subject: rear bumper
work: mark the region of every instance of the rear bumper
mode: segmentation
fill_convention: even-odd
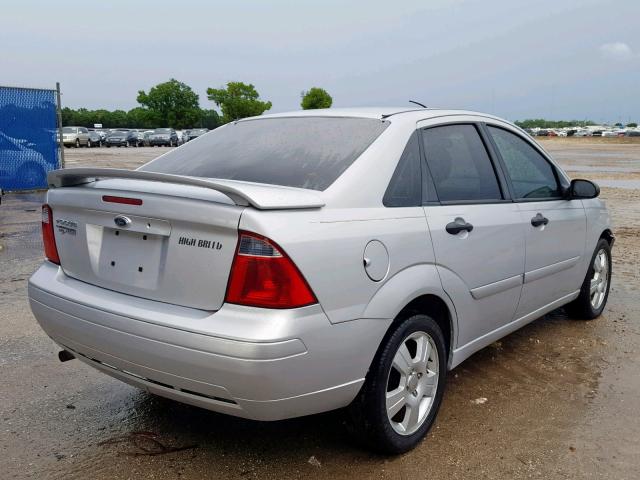
[[[32,311],[45,332],[59,345],[75,353],[76,357],[103,372],[156,394],[219,412],[259,420],[277,420],[340,408],[350,403],[361,387],[364,377],[386,328],[385,322],[378,320],[359,320],[332,326],[318,305],[287,311],[275,311],[228,305],[214,313],[174,306],[108,291],[67,277],[59,267],[47,262],[29,280],[29,297]]]

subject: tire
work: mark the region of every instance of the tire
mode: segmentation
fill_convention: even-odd
[[[598,242],[592,256],[587,273],[581,287],[579,296],[565,307],[570,316],[577,319],[590,320],[594,319],[600,316],[606,305],[609,293],[612,275],[611,247],[606,239],[601,238]],[[591,293],[592,281],[594,284],[595,292]],[[595,269],[599,266],[600,270]]]
[[[75,148],[80,148],[80,143],[79,139],[76,139],[75,144]]]
[[[385,454],[399,454],[412,449],[421,441],[433,424],[443,397],[447,366],[446,344],[441,329],[433,319],[426,315],[416,314],[399,323],[396,328],[388,333],[375,356],[362,388],[357,397],[348,408],[348,425],[352,433],[367,447],[377,452]],[[427,362],[416,363],[425,344],[429,345]],[[411,361],[404,362],[403,373],[395,366],[402,364],[401,351],[411,356]],[[397,400],[390,408],[390,414],[387,409],[388,398]],[[419,406],[427,410],[421,413]],[[418,418],[412,416],[415,411]]]
[[[89,148],[93,147],[92,146],[92,143],[90,139],[89,141],[88,139],[86,147]]]

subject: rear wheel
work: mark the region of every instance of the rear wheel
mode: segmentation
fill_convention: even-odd
[[[567,312],[574,318],[589,320],[594,319],[600,316],[606,305],[608,298],[612,273],[611,250],[610,245],[606,239],[601,238],[598,243],[593,253],[590,265],[580,290],[579,296],[572,302],[566,306]]]
[[[447,367],[445,342],[441,329],[430,316],[419,314],[405,319],[385,340],[373,361],[361,391],[349,407],[350,426],[354,434],[372,449],[383,453],[394,454],[405,452],[415,447],[427,433],[435,420],[443,395]]]
[[[76,139],[75,143],[75,147],[78,148],[80,148],[80,140],[78,139]]]

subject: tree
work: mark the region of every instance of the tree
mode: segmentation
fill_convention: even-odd
[[[260,115],[271,108],[272,104],[270,101],[261,101],[254,85],[241,82],[227,82],[227,88],[218,89],[210,88],[207,89],[208,99],[214,102],[221,109],[223,122],[225,123],[243,118]]]
[[[632,122],[625,125],[629,128],[637,128],[638,126],[638,124],[634,122]]]
[[[330,108],[332,104],[332,98],[327,91],[321,88],[317,87],[312,87],[308,92],[302,92],[301,97],[302,97],[301,106],[304,110],[313,109]]]
[[[150,89],[148,94],[142,90],[138,91],[137,101],[148,110],[150,114],[160,126],[166,127],[183,128],[190,127],[198,123],[200,117],[199,98],[197,94],[187,85],[174,79],[172,79],[167,82],[162,83],[155,86]]]
[[[556,128],[579,127],[585,127],[589,125],[593,125],[595,123],[591,120],[580,120],[558,121],[542,119],[528,119],[521,121],[516,121],[515,124],[522,128]]]
[[[154,128],[156,120],[152,112],[148,109],[140,107],[135,107],[127,112],[126,119],[126,127],[133,128]]]
[[[222,123],[221,119],[217,111],[213,109],[203,109],[201,113],[201,117],[200,121],[199,126],[203,128],[214,129],[221,125]]]

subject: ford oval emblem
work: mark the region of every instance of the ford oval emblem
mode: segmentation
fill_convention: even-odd
[[[117,226],[122,228],[127,226],[131,224],[131,220],[127,217],[121,215],[114,218],[114,222]]]

